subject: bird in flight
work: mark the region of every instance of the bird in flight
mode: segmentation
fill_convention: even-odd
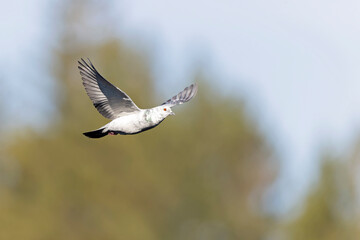
[[[189,101],[196,95],[198,88],[196,84],[192,84],[176,95],[159,106],[148,109],[139,109],[136,105],[126,93],[113,85],[100,75],[88,58],[88,63],[82,59],[81,60],[78,67],[86,91],[93,104],[100,114],[113,121],[96,130],[83,133],[86,136],[90,138],[100,138],[109,135],[115,135],[119,134],[123,135],[136,134],[153,128],[160,124],[168,115],[175,115],[171,108],[175,106]]]

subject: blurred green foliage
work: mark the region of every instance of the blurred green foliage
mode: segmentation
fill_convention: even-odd
[[[100,116],[92,105],[83,88],[77,68],[77,61],[80,57],[89,56],[98,69],[105,77],[128,93],[140,108],[151,107],[161,103],[156,95],[148,61],[142,53],[128,47],[116,38],[107,37],[95,42],[79,37],[73,27],[83,27],[82,32],[86,32],[86,22],[91,22],[90,14],[80,14],[85,11],[79,1],[68,1],[64,15],[60,44],[54,52],[54,75],[58,82],[58,93],[57,98],[59,113],[58,120],[41,134],[25,128],[6,148],[5,156],[13,163],[2,166],[8,174],[0,183],[0,239],[199,239],[263,239],[272,225],[272,220],[263,211],[263,195],[276,176],[276,163],[271,149],[251,118],[247,114],[240,100],[222,96],[208,86],[207,80],[200,75],[194,77],[193,81],[198,82],[200,90],[197,97],[188,104],[175,109],[176,117],[166,119],[160,126],[144,133],[132,136],[109,136],[99,140],[85,138],[81,133],[99,127],[108,121]],[[171,97],[176,92],[170,92],[167,97]]]
[[[289,234],[289,239],[299,240],[304,239],[314,240],[321,239],[327,239],[331,240],[340,239],[347,239],[351,240],[359,239],[358,219],[358,196],[356,190],[358,180],[356,176],[359,168],[358,154],[353,154],[351,158],[345,157],[341,159],[330,156],[325,156],[322,162],[318,183],[314,186],[303,204],[303,209],[297,218],[288,225],[287,230]],[[354,152],[358,152],[360,148],[356,147]]]

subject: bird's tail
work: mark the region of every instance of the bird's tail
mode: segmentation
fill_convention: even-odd
[[[90,138],[100,138],[106,136],[108,133],[108,131],[104,131],[103,132],[104,128],[101,128],[96,130],[83,133],[86,136]]]

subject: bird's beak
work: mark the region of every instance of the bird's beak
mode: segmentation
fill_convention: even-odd
[[[171,112],[170,115],[175,115],[175,113],[173,112]]]

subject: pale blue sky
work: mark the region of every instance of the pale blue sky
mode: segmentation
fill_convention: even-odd
[[[302,195],[313,176],[319,151],[324,145],[333,147],[337,151],[343,150],[359,132],[360,120],[360,46],[360,2],[355,0],[335,1],[317,0],[288,1],[284,0],[270,1],[261,0],[249,1],[205,1],[125,0],[116,2],[114,13],[119,15],[119,21],[115,23],[121,37],[130,41],[137,40],[148,43],[154,50],[153,66],[155,75],[160,82],[183,87],[185,81],[190,81],[189,76],[193,64],[204,60],[209,74],[216,75],[214,84],[233,94],[241,93],[248,100],[250,111],[257,116],[264,130],[277,148],[284,164],[282,171],[284,181],[279,183],[283,189],[279,204],[280,207]],[[40,83],[35,80],[46,70],[39,62],[44,62],[47,54],[41,52],[42,46],[47,43],[46,31],[49,26],[46,1],[41,0],[20,1],[23,7],[19,8],[19,3],[6,2],[0,12],[0,31],[6,36],[0,38],[0,75],[13,80],[4,84],[12,90],[23,84],[30,89],[32,84],[23,80],[25,76],[30,75],[33,82],[39,85],[52,83]],[[40,101],[34,101],[34,106],[45,109],[40,115],[53,111]],[[17,111],[12,111],[13,116],[18,115]]]

